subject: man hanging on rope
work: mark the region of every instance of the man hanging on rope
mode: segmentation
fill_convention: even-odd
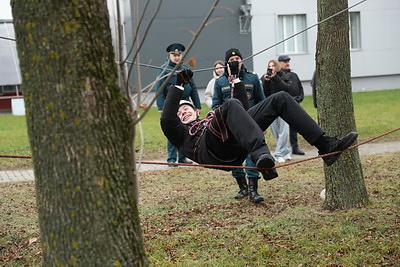
[[[178,72],[176,85],[171,86],[164,104],[164,109],[160,122],[163,132],[170,142],[189,158],[200,164],[210,164],[230,166],[241,166],[248,153],[260,169],[264,179],[268,180],[278,177],[277,171],[273,168],[275,164],[274,160],[265,141],[263,133],[278,116],[283,119],[300,134],[304,137],[307,142],[316,147],[321,155],[344,150],[350,146],[357,139],[358,133],[352,132],[341,138],[326,136],[324,131],[287,92],[279,92],[272,95],[253,107],[248,109],[248,101],[244,85],[237,76],[239,72],[239,61],[227,62],[227,71],[231,73],[230,78],[233,88],[233,98],[226,101],[223,105],[207,114],[206,118],[199,120],[197,112],[192,103],[188,101],[181,101],[183,90],[182,85],[189,82],[193,74],[189,68]],[[339,158],[340,153],[322,157],[326,165],[331,165]],[[220,168],[231,171],[232,167]]]

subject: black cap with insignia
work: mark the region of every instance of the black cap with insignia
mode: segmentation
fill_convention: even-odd
[[[229,58],[233,56],[239,56],[242,60],[243,58],[239,50],[235,48],[233,48],[229,49],[226,53],[225,58],[225,62],[228,62]]]
[[[185,50],[185,46],[179,43],[172,43],[174,44],[170,44],[166,49],[167,52],[171,54],[180,54],[184,52]]]

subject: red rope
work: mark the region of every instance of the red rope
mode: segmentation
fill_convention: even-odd
[[[0,158],[24,158],[29,159],[32,157],[30,156],[20,156],[6,155],[0,155]]]
[[[200,164],[174,163],[156,162],[146,161],[136,162],[142,164],[167,165],[182,166],[200,167],[213,168],[236,169],[248,169],[263,170],[274,169],[272,168],[268,168],[264,169],[256,167],[238,166],[221,165],[205,164]],[[274,167],[275,169],[284,167],[316,159],[331,155],[337,154],[349,150],[353,149],[357,147],[365,144],[377,139],[394,132],[400,130],[400,128],[395,129],[372,138],[359,143],[348,148],[342,151],[338,151],[301,160],[279,165]],[[19,158],[30,159],[32,156],[22,156],[4,155],[0,155],[0,158]]]

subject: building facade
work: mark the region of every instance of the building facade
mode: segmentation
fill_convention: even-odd
[[[317,1],[299,0],[280,3],[270,0],[221,0],[211,16],[209,23],[204,29],[187,55],[185,63],[195,71],[210,68],[216,60],[224,60],[225,52],[230,48],[238,48],[246,59],[244,63],[246,67],[257,72],[260,76],[265,72],[267,61],[285,53],[292,58],[291,66],[301,79],[306,94],[311,94],[310,80],[315,68],[315,58],[317,27],[311,27],[317,23]],[[353,91],[388,89],[400,88],[400,66],[396,61],[400,56],[400,38],[395,27],[400,24],[400,0],[386,0],[384,1],[365,1],[349,10],[350,24],[352,83]],[[123,22],[124,40],[123,38],[124,56],[131,50],[136,32],[136,18],[144,14],[138,34],[140,40],[146,35],[137,61],[142,64],[140,78],[143,87],[154,81],[157,71],[156,67],[162,66],[167,57],[166,48],[169,44],[178,42],[188,46],[193,37],[193,32],[197,31],[214,2],[213,0],[164,0],[148,32],[146,28],[152,20],[152,16],[157,9],[158,1],[152,1],[144,12],[146,1],[130,0],[120,0]],[[0,110],[10,110],[11,98],[21,97],[19,65],[15,46],[11,12],[9,2],[0,2],[0,38],[0,57],[0,106]],[[195,79],[203,100],[203,90],[212,76],[212,70],[195,72]],[[110,25],[115,39],[116,0],[108,0],[110,15]],[[133,71],[130,77],[132,91],[138,91],[138,74]],[[305,32],[277,45],[281,41],[308,27],[312,28]],[[349,0],[349,6],[356,4],[357,0]],[[133,60],[134,48],[132,53],[127,58]]]
[[[354,92],[363,91],[400,88],[400,65],[395,64],[400,57],[400,35],[394,33],[399,31],[392,28],[400,24],[400,0],[386,0],[384,1],[366,1],[359,4],[349,10],[350,25],[351,67],[352,87]],[[315,57],[317,34],[317,27],[313,27],[307,31],[290,39],[279,45],[273,46],[275,44],[302,30],[317,24],[317,1],[299,0],[287,2],[283,5],[271,0],[252,0],[251,12],[252,18],[252,52],[256,53],[268,47],[274,46],[254,58],[254,69],[260,73],[264,72],[269,59],[278,58],[279,55],[286,54],[291,57],[291,66],[301,79],[306,94],[311,94],[311,88],[308,81],[312,78],[315,67]],[[356,0],[349,0],[349,7],[361,2]]]
[[[211,68],[216,60],[224,60],[225,52],[231,48],[238,48],[244,57],[250,56],[252,52],[251,40],[250,15],[246,8],[246,1],[240,0],[221,0],[211,16],[208,24],[203,30],[186,57],[185,64],[194,70]],[[193,37],[193,33],[197,31],[212,7],[214,0],[171,0],[163,2],[144,41],[140,54],[140,63],[158,66],[163,65],[167,57],[166,47],[172,43],[183,43],[187,48]],[[125,0],[124,5],[124,19],[126,51],[129,51],[136,33],[135,20],[135,0]],[[158,1],[152,1],[146,11],[139,32],[139,39],[144,37],[146,27],[149,23],[157,7]],[[195,73],[196,84],[200,88],[205,88],[208,82],[212,77],[212,70]],[[155,78],[157,70],[142,66],[142,85],[152,82]],[[142,16],[145,1],[139,1],[139,16]],[[252,59],[245,63],[251,70],[253,65]],[[135,85],[138,78],[134,77],[131,81]]]
[[[0,112],[12,112],[12,103],[18,103],[18,107],[20,102],[16,99],[22,99],[22,93],[20,85],[21,83],[21,78],[19,66],[19,62],[17,53],[16,48],[13,23],[11,19],[0,19]]]

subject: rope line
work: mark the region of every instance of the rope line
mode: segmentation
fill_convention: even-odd
[[[179,163],[157,162],[145,161],[135,162],[140,164],[161,165],[185,166],[194,167],[214,168],[233,169],[244,169],[265,170],[276,169],[304,162],[309,161],[327,156],[345,152],[345,151],[350,150],[365,144],[373,141],[377,139],[395,132],[400,130],[400,126],[399,128],[397,128],[361,142],[346,149],[342,151],[338,151],[305,159],[291,162],[285,164],[281,164],[272,168],[263,168],[243,166],[218,165],[210,164],[197,164]],[[31,159],[31,156],[22,156],[4,155],[0,155],[0,158],[14,158]]]

